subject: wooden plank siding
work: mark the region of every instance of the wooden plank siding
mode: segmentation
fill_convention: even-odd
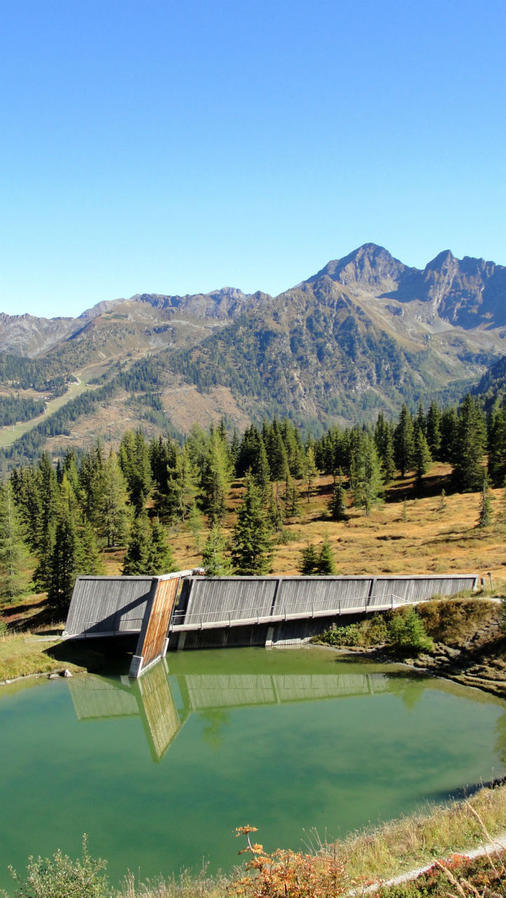
[[[272,644],[295,640],[293,635],[284,632],[293,621],[307,621],[306,629],[320,619],[331,619],[343,614],[357,614],[425,601],[435,596],[448,596],[477,587],[477,575],[422,575],[416,576],[238,577],[209,578],[195,575],[197,571],[185,570],[161,576],[145,577],[77,577],[63,636],[78,638],[138,634],[137,648],[130,667],[130,676],[137,677],[166,653],[169,633],[180,634],[178,647],[182,647],[186,634],[215,630],[217,638],[210,643],[214,645]],[[188,646],[198,647],[198,639],[188,638]],[[182,583],[180,599],[176,607],[179,587]]]
[[[170,628],[172,632],[275,623],[287,620],[323,617],[333,614],[360,613],[423,601],[437,595],[448,596],[476,587],[478,578],[474,575],[432,575],[381,577],[358,576],[354,577],[235,577],[215,578],[193,577],[186,583],[184,604],[176,609]]]
[[[121,577],[80,576],[76,580],[65,627],[64,636],[81,638],[99,636],[128,634],[140,632],[153,582],[153,577]]]
[[[130,676],[137,676],[150,665],[159,658],[165,656],[169,623],[181,578],[179,574],[166,576],[168,578],[155,578],[154,589],[149,607],[146,612],[138,642],[136,652],[132,660],[130,671]]]

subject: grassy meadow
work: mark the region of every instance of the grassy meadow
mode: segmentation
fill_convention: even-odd
[[[348,520],[341,522],[330,521],[327,508],[332,489],[332,477],[316,477],[308,500],[305,484],[298,483],[301,495],[299,515],[286,522],[281,540],[275,545],[272,572],[278,575],[297,575],[301,551],[310,541],[319,545],[327,535],[331,544],[338,572],[343,575],[370,574],[478,573],[484,575],[491,574],[494,591],[501,591],[506,584],[506,559],[504,549],[506,534],[506,491],[502,489],[491,490],[494,523],[486,529],[477,529],[481,498],[481,493],[450,493],[450,466],[436,463],[423,481],[424,495],[416,498],[413,476],[395,480],[388,488],[383,502],[376,507],[368,518],[361,509],[348,508]],[[206,538],[205,526],[200,535],[200,552],[187,525],[171,528],[169,538],[175,558],[181,568],[201,565],[201,550]],[[228,503],[229,510],[222,529],[230,537],[235,521],[235,510],[240,502],[243,490],[242,481],[234,481]],[[105,555],[107,574],[118,574],[121,569],[123,551],[116,551]],[[279,490],[281,496],[284,488],[281,483]],[[448,494],[441,498],[442,489]]]

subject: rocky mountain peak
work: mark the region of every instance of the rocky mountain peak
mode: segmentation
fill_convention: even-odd
[[[402,276],[407,269],[405,265],[391,255],[384,247],[371,243],[367,242],[341,259],[331,261],[313,277],[309,279],[309,284],[325,276],[345,286],[356,286],[378,289],[389,289]]]
[[[425,272],[436,271],[448,272],[450,270],[454,271],[458,268],[459,264],[458,260],[455,257],[450,250],[443,250],[438,255],[425,266]]]

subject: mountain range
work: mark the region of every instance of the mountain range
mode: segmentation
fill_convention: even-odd
[[[194,423],[205,424],[224,416],[231,424],[240,426],[269,414],[287,415],[309,426],[373,418],[380,409],[395,416],[403,401],[455,400],[477,383],[506,352],[506,267],[469,256],[459,260],[446,250],[421,269],[406,266],[383,248],[369,242],[341,259],[328,262],[318,273],[275,297],[259,292],[248,294],[230,287],[203,294],[180,296],[147,293],[99,303],[76,318],[44,318],[0,314],[0,393],[25,397],[42,396],[49,402],[43,418],[23,423],[25,454],[34,427],[48,431],[37,441],[54,449],[73,442],[80,444],[99,437],[115,439],[126,427],[141,426],[150,433],[162,430],[188,431]],[[53,384],[62,380],[71,386],[56,401]],[[57,420],[46,426],[53,412],[63,420],[61,428]],[[33,364],[45,376],[32,377]]]

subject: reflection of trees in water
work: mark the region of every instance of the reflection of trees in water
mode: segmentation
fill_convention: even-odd
[[[209,724],[203,728],[203,736],[205,741],[215,750],[219,748],[223,741],[224,735],[223,730],[225,725],[229,723],[229,713],[221,709],[216,710],[208,710],[200,712],[200,717]]]
[[[495,746],[500,758],[501,762],[506,765],[506,710],[498,720],[496,727],[497,737]]]
[[[391,692],[400,697],[405,707],[409,710],[413,709],[420,699],[427,686],[427,682],[426,678],[417,676],[408,676],[403,670],[402,674],[393,673],[387,674],[391,688]]]

